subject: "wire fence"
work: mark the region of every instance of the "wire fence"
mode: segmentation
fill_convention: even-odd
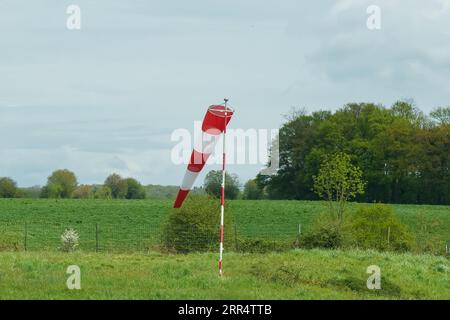
[[[16,224],[0,223],[0,251],[56,251],[64,249],[61,237],[66,230],[71,229],[75,230],[79,236],[79,250],[91,252],[138,252],[167,251],[174,247],[176,252],[202,251],[212,251],[217,250],[219,241],[219,227],[208,230],[200,230],[198,226],[183,227],[169,235],[164,234],[162,226],[157,223],[135,224],[131,227],[125,223],[121,224],[93,223],[83,223],[74,221],[69,223],[55,222],[30,223]],[[259,224],[257,228],[249,224],[234,224],[225,228],[225,250],[230,251],[245,252],[282,251],[300,247],[305,232],[309,230],[300,224],[271,223],[269,224]],[[437,248],[433,252],[450,254],[450,241],[434,241]],[[391,231],[388,227],[383,236],[389,248]],[[426,245],[418,243],[422,247]]]
[[[100,252],[162,251],[168,240],[163,236],[162,227],[157,224],[135,224],[132,228],[118,224],[84,223],[40,223],[12,224],[0,224],[0,251],[56,251],[62,249],[63,242],[61,237],[66,230],[73,229],[79,234],[79,244],[78,249],[85,251]],[[268,225],[253,229],[246,226],[240,227],[237,223],[225,229],[225,243],[227,251],[241,251],[249,250],[250,243],[257,243],[260,247],[262,242],[268,242],[263,244],[270,247],[284,242],[285,246],[295,245],[299,238],[299,225],[293,225],[289,227]],[[206,250],[214,250],[219,239],[219,226],[210,232],[200,231],[195,225],[177,231],[174,242],[176,246],[187,246],[191,248],[203,248],[207,246]],[[180,241],[185,242],[180,245]]]

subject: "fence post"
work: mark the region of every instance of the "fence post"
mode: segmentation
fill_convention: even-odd
[[[95,230],[96,246],[96,251],[97,253],[99,249],[98,242],[98,223],[96,223],[95,226]]]
[[[27,223],[25,223],[24,230],[24,250],[27,251]]]
[[[446,246],[446,254],[450,254],[450,240],[448,240]]]
[[[297,237],[296,244],[298,248],[300,245],[301,228],[301,224],[298,224],[298,228]]]
[[[389,225],[388,230],[387,237],[388,249],[390,245],[390,235],[391,229]]]
[[[234,230],[235,246],[235,250],[237,253],[238,249],[238,243],[237,234],[237,230],[236,223],[234,223]]]

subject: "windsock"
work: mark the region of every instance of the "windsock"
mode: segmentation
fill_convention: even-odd
[[[197,133],[198,139],[194,139],[194,148],[192,152],[186,172],[175,201],[174,208],[180,208],[192,187],[197,177],[203,168],[206,162],[213,151],[215,146],[221,135],[226,129],[226,127],[232,116],[234,111],[231,107],[223,105],[212,105],[208,108],[202,123],[201,132]],[[225,117],[225,110],[226,112],[226,120]]]

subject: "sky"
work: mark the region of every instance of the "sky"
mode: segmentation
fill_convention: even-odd
[[[207,107],[228,97],[236,112],[229,128],[256,129],[278,129],[292,108],[304,108],[310,112],[321,109],[335,110],[350,102],[375,102],[388,106],[400,99],[414,99],[417,106],[427,113],[437,106],[450,106],[450,0],[379,0],[304,1],[292,0],[193,0],[187,1],[89,0],[0,0],[0,175],[14,178],[20,186],[43,185],[54,169],[66,168],[75,172],[81,184],[100,183],[112,172],[136,178],[145,184],[179,185],[186,166],[171,161],[171,151],[176,144],[170,136],[178,128],[193,130],[195,120],[201,120]],[[237,173],[242,183],[256,175],[263,164],[229,165],[229,171]],[[69,30],[65,24],[70,15],[65,12],[69,5],[78,5],[81,11],[81,30]],[[371,4],[380,7],[380,29],[370,30],[366,23],[371,14],[366,11]],[[220,164],[212,164],[206,169],[220,169]],[[203,174],[196,184],[202,184]]]

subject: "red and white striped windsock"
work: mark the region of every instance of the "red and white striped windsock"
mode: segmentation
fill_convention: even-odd
[[[180,208],[183,202],[187,196],[200,172],[203,168],[206,162],[213,151],[215,146],[221,135],[224,131],[233,114],[234,110],[228,106],[222,105],[211,105],[207,111],[202,124],[201,132],[197,133],[199,137],[198,139],[194,139],[194,146],[186,172],[174,204],[174,208]]]

